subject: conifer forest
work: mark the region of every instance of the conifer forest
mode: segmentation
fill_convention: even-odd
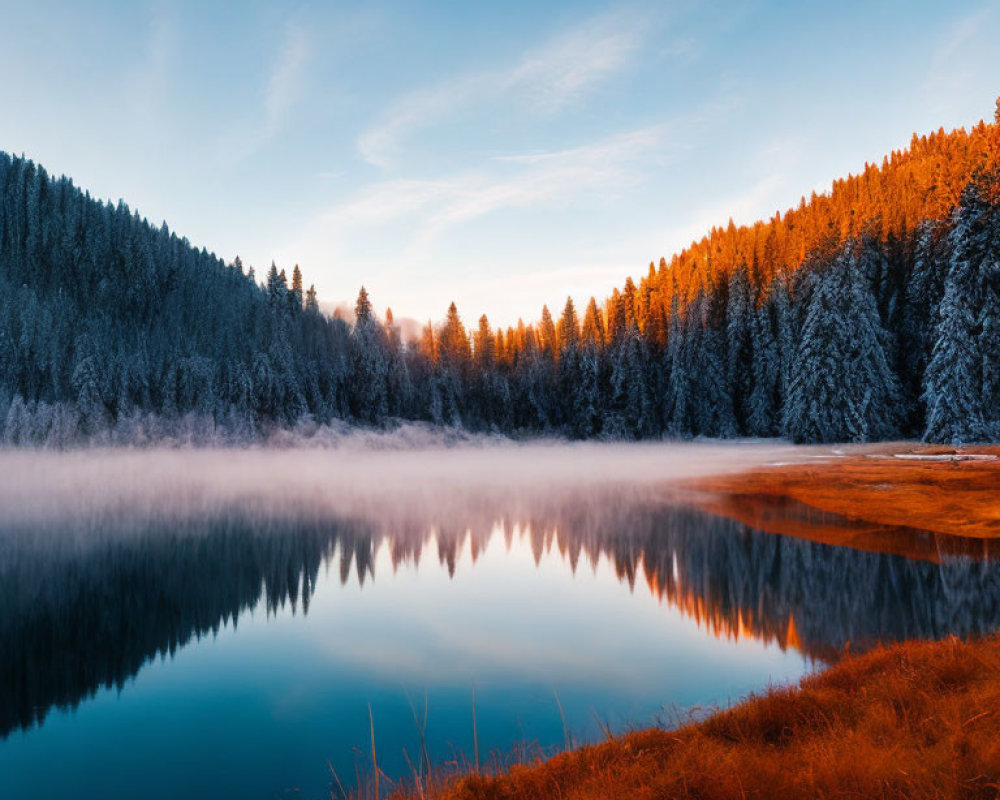
[[[25,158],[0,155],[0,420],[7,443],[64,446],[80,441],[143,442],[171,435],[218,441],[250,441],[273,429],[342,423],[380,428],[408,420],[484,432],[625,440],[667,437],[787,437],[797,442],[858,442],[911,438],[953,443],[1000,440],[1000,126],[982,123],[973,128],[913,137],[910,145],[764,222],[718,227],[671,259],[661,258],[637,284],[630,278],[606,298],[578,310],[570,299],[556,314],[544,306],[537,320],[500,330],[483,315],[470,327],[452,302],[441,324],[428,323],[418,341],[404,341],[390,311],[380,320],[362,286],[352,320],[324,314],[298,268],[270,266],[259,274],[236,258],[227,263],[163,226],[154,226],[123,204],[104,203]]]

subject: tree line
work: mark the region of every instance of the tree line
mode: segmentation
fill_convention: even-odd
[[[271,430],[339,421],[375,427],[410,420],[507,434],[613,438],[783,436],[802,442],[863,441],[908,437],[953,443],[1000,439],[1000,178],[1000,125],[981,125],[912,140],[910,147],[764,224],[713,230],[707,237],[600,303],[592,298],[581,316],[569,298],[557,321],[545,307],[538,323],[494,330],[485,316],[469,331],[453,302],[440,326],[428,324],[417,342],[404,342],[390,312],[378,320],[364,287],[358,295],[353,323],[323,314],[296,265],[290,279],[272,263],[262,282],[237,259],[228,264],[119,204],[103,203],[27,159],[0,154],[0,424],[5,442],[65,445],[84,440],[137,443],[169,435],[244,441]]]

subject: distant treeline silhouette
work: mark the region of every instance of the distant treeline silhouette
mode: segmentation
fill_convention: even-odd
[[[390,312],[380,321],[362,287],[352,323],[324,315],[296,265],[290,279],[272,263],[262,283],[237,258],[230,264],[145,221],[124,205],[99,202],[30,161],[0,153],[0,426],[7,443],[66,445],[89,440],[136,444],[169,436],[204,441],[246,441],[278,428],[339,422],[384,427],[398,420],[418,420],[475,431],[630,439],[669,436],[786,436],[797,441],[866,441],[910,436],[953,443],[1000,439],[1000,124],[913,138],[910,147],[802,202],[798,208],[751,226],[718,228],[635,283],[630,279],[600,306],[592,297],[581,319],[570,299],[557,322],[545,307],[537,324],[495,330],[484,315],[470,332],[452,303],[441,326],[427,325],[419,341],[404,342]]]
[[[113,518],[83,519],[56,534],[27,525],[0,530],[0,543],[7,554],[0,564],[0,736],[41,723],[51,708],[72,708],[102,688],[121,687],[155,657],[171,655],[195,638],[212,634],[262,603],[269,613],[288,606],[307,614],[322,565],[338,562],[340,582],[374,580],[376,553],[385,546],[394,565],[434,557],[453,575],[466,546],[476,558],[499,528],[507,539],[525,535],[536,559],[563,557],[573,569],[607,560],[623,583],[641,584],[717,636],[754,636],[820,659],[833,658],[849,643],[855,652],[878,642],[984,634],[1000,628],[1000,572],[994,558],[947,557],[940,563],[842,548],[759,532],[737,522],[688,507],[638,500],[615,504],[591,493],[568,504],[528,510],[517,518],[490,514],[474,503],[467,518],[412,520],[403,530],[375,519],[343,519],[297,516],[260,518],[233,511],[194,521],[152,520],[124,511]]]

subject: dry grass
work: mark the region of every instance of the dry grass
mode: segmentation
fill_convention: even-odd
[[[499,777],[468,775],[429,795],[436,800],[593,800],[630,797],[638,800],[752,798],[771,800],[810,798],[995,798],[1000,796],[1000,637],[973,643],[956,641],[908,643],[847,659],[823,673],[806,678],[799,688],[775,689],[698,723],[673,731],[647,730],[563,754],[531,766],[515,766]]]
[[[895,453],[929,455],[942,452],[944,448],[906,445],[888,449],[884,446],[844,458],[758,469],[750,472],[693,481],[689,485],[706,493],[706,504],[713,510],[765,530],[867,549],[886,550],[899,546],[906,550],[907,531],[901,531],[900,541],[887,547],[883,540],[885,528],[893,527],[930,532],[955,537],[985,540],[1000,538],[1000,459],[988,461],[924,461],[893,457]],[[802,515],[777,513],[773,502],[762,512],[751,499],[782,498],[822,511],[840,515],[854,522],[853,530],[826,531],[821,520],[798,519]],[[979,447],[967,449],[966,453],[1000,454],[1000,447]]]

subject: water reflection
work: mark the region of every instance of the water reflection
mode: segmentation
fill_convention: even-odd
[[[54,547],[34,548],[29,543],[41,535],[29,529],[6,530],[1,535],[9,545],[0,568],[0,733],[42,721],[51,707],[73,707],[101,687],[121,687],[156,655],[173,655],[178,648],[231,622],[235,626],[240,615],[263,602],[269,611],[300,604],[305,614],[322,562],[332,554],[334,541],[330,528],[232,517],[201,522],[167,523],[145,520],[133,537],[106,536],[94,525]],[[129,524],[121,518],[112,527]]]
[[[376,581],[377,553],[385,553],[393,569],[431,559],[455,576],[464,550],[473,561],[499,536],[508,548],[517,540],[529,547],[536,565],[556,557],[576,571],[608,562],[620,581],[639,591],[649,591],[717,637],[758,639],[820,659],[833,659],[849,642],[854,650],[880,641],[988,633],[1000,627],[1000,572],[991,546],[959,542],[916,558],[831,545],[798,536],[773,535],[697,507],[705,498],[618,489],[541,497],[470,497],[466,506],[452,500],[442,513],[337,515],[325,510],[293,508],[271,515],[243,507],[214,508],[210,514],[151,514],[123,507],[42,530],[22,519],[0,529],[0,734],[40,724],[53,707],[72,708],[104,686],[121,688],[154,657],[171,655],[193,640],[237,623],[250,609],[306,615],[323,570],[332,569],[342,584]],[[827,514],[821,519],[823,530],[852,525]],[[786,506],[763,518],[790,518]],[[888,542],[899,541],[899,531],[880,534]]]

